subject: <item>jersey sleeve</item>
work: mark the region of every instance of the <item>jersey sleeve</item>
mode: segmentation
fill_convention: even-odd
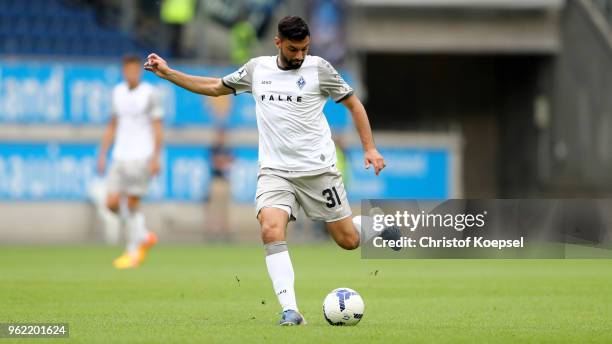
[[[164,114],[163,111],[163,106],[162,101],[163,95],[158,88],[152,86],[152,91],[150,95],[149,105],[150,104],[149,112],[151,119],[155,120],[162,119]]]
[[[115,117],[118,115],[117,104],[117,87],[114,87],[111,93],[111,117]]]
[[[222,83],[227,87],[233,90],[234,94],[238,94],[246,92],[252,92],[252,80],[254,68],[256,63],[254,59],[251,59],[244,65],[236,71],[222,78]]]
[[[318,76],[320,89],[323,95],[331,97],[337,103],[342,101],[352,95],[354,91],[344,80],[332,65],[321,57],[318,62]]]

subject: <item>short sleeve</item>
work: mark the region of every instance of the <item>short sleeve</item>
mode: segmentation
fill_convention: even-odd
[[[163,102],[162,104],[163,95],[156,87],[152,87],[152,90],[150,94],[150,107],[149,111],[151,118],[155,120],[162,119],[164,114],[163,111]]]
[[[321,57],[318,62],[318,70],[319,86],[323,95],[331,97],[336,102],[340,102],[352,95],[354,91],[344,80],[332,65]]]
[[[236,71],[222,78],[222,81],[225,86],[233,90],[234,94],[238,94],[246,92],[252,92],[252,80],[254,68],[256,63],[254,59],[251,59],[244,65]]]

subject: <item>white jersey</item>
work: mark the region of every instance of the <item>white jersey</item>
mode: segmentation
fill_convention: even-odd
[[[151,84],[143,82],[133,89],[129,89],[128,85],[125,82],[118,85],[113,89],[112,96],[112,115],[117,117],[117,128],[113,151],[113,159],[118,160],[145,160],[150,158],[154,150],[154,138],[152,126],[152,120],[161,119],[163,115],[163,110],[161,106],[160,96],[156,94],[155,89]]]
[[[277,56],[265,56],[252,59],[237,71],[224,77],[222,81],[225,86],[233,89],[236,94],[251,92],[256,102],[256,115],[259,134],[259,163],[261,168],[271,168],[289,171],[310,171],[328,167],[336,163],[335,145],[331,137],[330,128],[322,110],[329,96],[338,103],[353,94],[353,90],[330,64],[320,57],[307,55],[300,69],[283,70],[277,64]]]

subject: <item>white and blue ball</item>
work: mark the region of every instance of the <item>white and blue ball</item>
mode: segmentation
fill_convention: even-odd
[[[323,313],[325,318],[330,325],[339,326],[337,325],[350,326],[356,325],[363,317],[365,307],[363,299],[356,291],[349,288],[337,288],[330,292],[326,297],[323,304]]]

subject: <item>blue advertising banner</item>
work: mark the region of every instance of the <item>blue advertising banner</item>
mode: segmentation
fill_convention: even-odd
[[[21,62],[8,60],[0,62],[0,123],[48,124],[101,125],[107,121],[110,115],[110,103],[112,88],[122,80],[120,64],[109,64],[77,62],[73,63]],[[253,97],[249,94],[221,97],[208,97],[197,95],[158,78],[151,73],[145,72],[143,79],[156,86],[163,101],[165,113],[165,124],[170,127],[203,126],[221,125],[227,128],[256,128],[256,122]],[[347,110],[330,100],[324,110],[330,125],[335,128],[344,128],[349,123]],[[225,67],[193,67],[177,66],[177,69],[193,74],[220,77],[233,72],[235,68]],[[346,74],[346,79],[350,82],[351,76]]]
[[[343,172],[350,202],[358,202],[362,199],[408,198],[429,199],[447,199],[451,196],[450,181],[451,172],[449,151],[442,149],[403,148],[383,147],[379,149],[384,156],[388,165],[379,176],[375,176],[372,168],[365,170],[364,165],[362,148],[352,147],[345,152],[349,170]],[[234,150],[234,163],[230,177],[232,188],[232,196],[235,202],[253,202],[255,194],[258,168],[256,147],[242,147]]]
[[[0,201],[82,201],[88,199],[88,187],[96,177],[97,145],[86,143],[6,143],[0,143]],[[207,196],[210,182],[210,151],[204,147],[176,145],[169,145],[164,148],[161,174],[151,180],[147,199],[157,201],[201,201]]]
[[[450,156],[449,151],[443,149],[379,147],[381,154],[385,157],[386,167],[379,176],[375,176],[372,166],[367,171],[364,167],[363,152],[362,148],[352,148],[348,150],[347,158],[350,166],[347,187],[350,202],[357,202],[363,199],[385,198],[434,199],[448,199],[451,194],[449,182],[451,177]]]
[[[232,199],[236,202],[241,203],[253,203],[255,199],[255,194],[257,182],[257,177],[259,169],[258,160],[258,147],[254,146],[246,146],[242,147],[237,147],[232,150],[234,158],[229,178],[231,186]]]
[[[88,186],[97,177],[96,170],[97,144],[89,143],[15,143],[5,142],[0,144],[0,201],[55,201],[59,200],[80,201],[88,199]],[[381,199],[390,198],[448,199],[450,195],[450,153],[445,150],[409,148],[380,148],[387,162],[387,168],[376,178],[372,169],[364,170],[362,149],[354,147],[346,152],[349,169],[343,173],[351,202],[357,202],[362,199],[375,198]],[[200,202],[207,198],[211,179],[211,155],[209,147],[194,145],[167,145],[164,149],[161,174],[151,180],[147,200],[154,201]],[[242,146],[231,149],[234,159],[229,176],[232,198],[236,203],[253,203],[255,195],[258,169],[258,152],[256,146]]]

